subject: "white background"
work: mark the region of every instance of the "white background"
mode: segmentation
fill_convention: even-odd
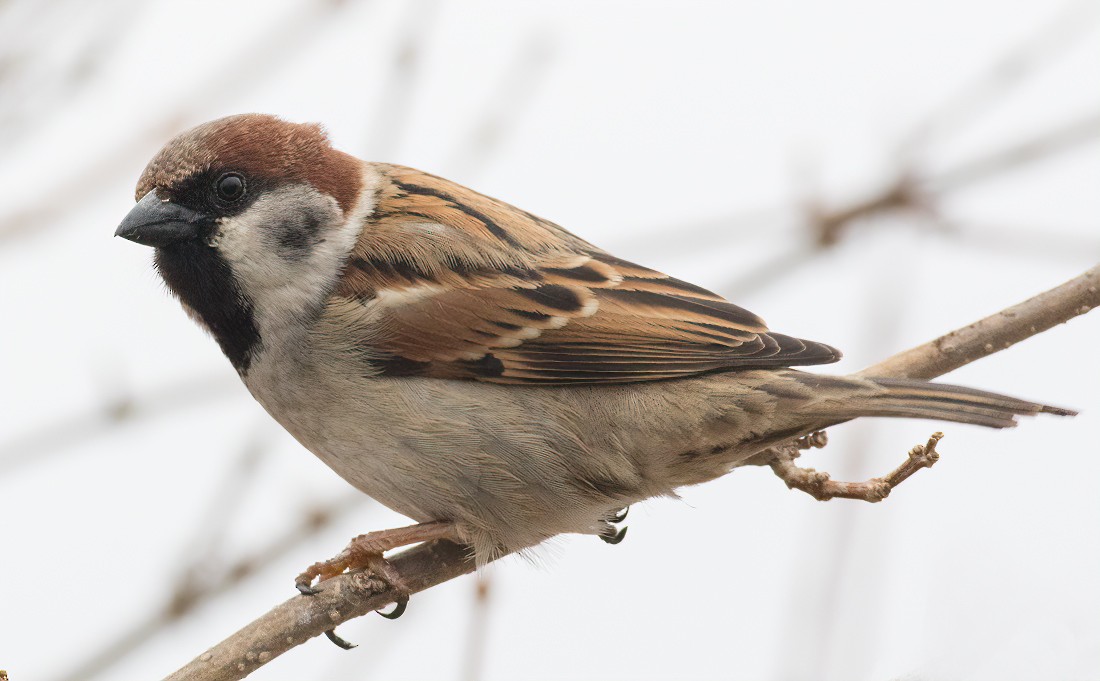
[[[747,287],[743,278],[772,259],[811,243],[799,206],[810,195],[835,208],[877,191],[900,172],[905,138],[951,102],[977,101],[974,110],[917,144],[908,167],[930,175],[1096,113],[1100,107],[1100,29],[1089,4],[991,0],[716,2],[509,2],[182,3],[117,1],[0,4],[0,414],[0,665],[16,680],[61,678],[161,608],[197,550],[213,569],[298,524],[307,510],[348,493],[344,483],[277,428],[249,397],[218,350],[184,315],[153,274],[148,250],[112,237],[145,161],[174,133],[206,119],[252,110],[326,124],[337,147],[367,158],[402,163],[446,176],[548,218],[617,254],[711,288],[760,314],[777,330],[838,345],[847,357],[829,371],[852,371],[1064,281],[1100,260],[1100,157],[1093,142],[1001,174],[937,201],[936,216],[889,215],[855,224],[838,246]],[[818,501],[788,489],[766,469],[750,469],[631,511],[627,541],[612,548],[590,537],[560,537],[532,563],[512,558],[493,566],[481,679],[1100,679],[1100,351],[1100,316],[1093,313],[956,372],[949,380],[1081,409],[1078,419],[1036,418],[1009,432],[923,422],[885,421],[834,428],[831,446],[803,459],[844,479],[884,474],[936,428],[945,430],[941,463],[904,484],[882,505]],[[466,673],[475,581],[469,576],[415,597],[402,620],[366,617],[340,628],[360,648],[345,653],[319,638],[256,672],[256,679],[450,679]],[[371,502],[160,633],[100,676],[115,679],[161,678],[292,593],[292,579],[304,565],[337,552],[351,535],[406,522]],[[1026,56],[995,73],[1024,75],[998,97],[982,95],[999,60],[1022,49]],[[249,447],[260,451],[242,479],[233,475]],[[113,421],[105,410],[128,401],[131,416]]]

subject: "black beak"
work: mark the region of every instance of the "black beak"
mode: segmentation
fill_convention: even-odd
[[[143,245],[155,247],[165,247],[185,241],[197,239],[203,228],[211,223],[210,217],[170,201],[158,199],[153,189],[142,198],[123,220],[114,234]]]

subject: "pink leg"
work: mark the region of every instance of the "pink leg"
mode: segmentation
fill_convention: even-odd
[[[367,569],[388,583],[393,588],[407,595],[408,591],[401,582],[400,577],[383,555],[386,551],[416,543],[438,539],[458,540],[456,529],[451,522],[435,521],[394,529],[372,532],[355,537],[343,551],[331,559],[313,564],[297,577],[295,584],[299,591],[308,595],[317,593],[312,584],[315,577],[319,583],[337,576],[349,570]]]

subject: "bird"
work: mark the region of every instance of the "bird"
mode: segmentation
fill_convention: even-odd
[[[149,162],[136,185],[135,203],[115,234],[154,249],[154,268],[191,318],[212,335],[252,395],[284,429],[352,486],[417,524],[363,534],[333,558],[310,566],[295,582],[303,593],[346,570],[367,569],[400,587],[384,552],[420,541],[444,539],[468,545],[478,565],[568,532],[595,535],[613,544],[623,538],[617,526],[629,505],[723,476],[763,450],[824,427],[867,416],[934,419],[998,428],[1014,426],[1020,415],[1073,411],[975,389],[908,379],[826,375],[793,368],[837,362],[841,353],[829,345],[771,331],[759,316],[702,287],[610,254],[547,220],[438,176],[399,165],[363,161],[333,147],[323,127],[261,114],[240,114],[207,122],[173,137]]]

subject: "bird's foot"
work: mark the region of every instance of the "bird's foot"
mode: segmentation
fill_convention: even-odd
[[[347,571],[366,570],[379,579],[396,593],[396,606],[391,612],[378,614],[390,619],[396,619],[404,613],[408,603],[410,591],[395,568],[384,556],[386,551],[416,543],[438,539],[458,540],[454,525],[449,522],[437,521],[388,530],[372,532],[354,538],[343,551],[332,558],[313,564],[297,577],[294,585],[303,595],[313,595],[320,592],[316,586]],[[346,649],[354,646],[338,636],[331,630],[324,633],[337,645]]]
[[[601,540],[609,544],[614,545],[619,544],[625,537],[628,529],[625,525],[619,529],[616,525],[623,522],[628,515],[629,507],[625,507],[617,511],[610,514],[603,519],[602,526],[598,535]]]

